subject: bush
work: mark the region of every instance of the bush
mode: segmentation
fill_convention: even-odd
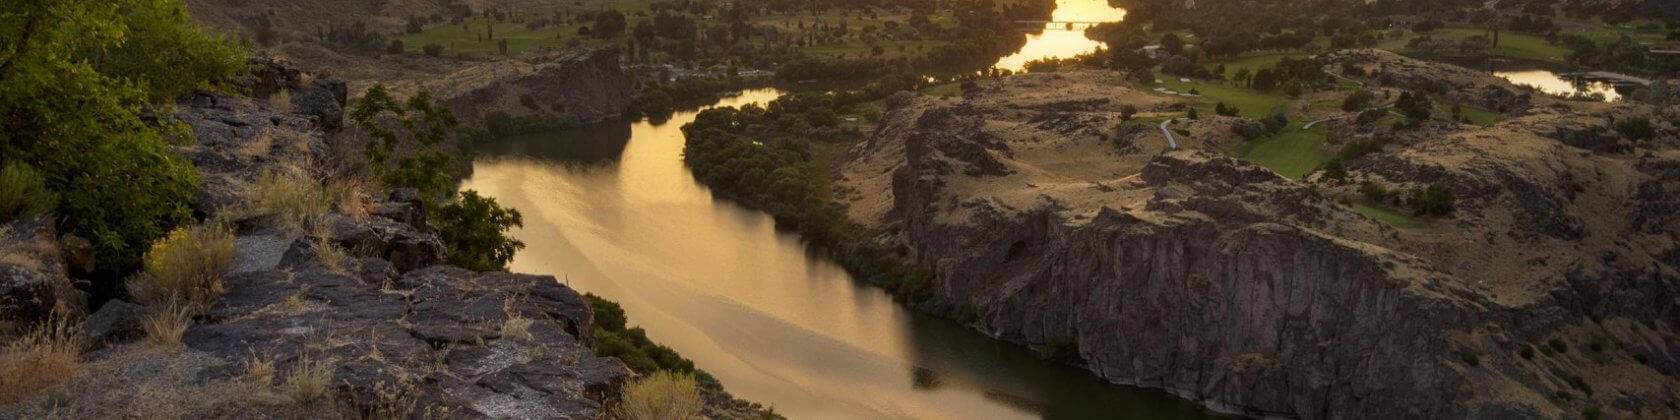
[[[1360,186],[1359,190],[1363,198],[1367,201],[1372,203],[1381,204],[1386,203],[1390,198],[1392,194],[1388,189],[1379,184],[1371,182],[1366,182]]]
[[[1522,348],[1520,349],[1519,354],[1522,358],[1526,360],[1532,360],[1535,354],[1534,348],[1530,345],[1524,344]]]
[[[128,281],[128,291],[138,301],[157,308],[179,305],[194,309],[202,309],[215,301],[224,290],[222,276],[234,255],[234,235],[230,229],[214,225],[203,225],[178,229],[155,244],[145,256],[144,270]]]
[[[169,141],[191,141],[192,132],[168,117],[156,118],[152,107],[216,80],[227,80],[246,70],[244,53],[233,43],[205,32],[191,22],[180,0],[125,2],[120,8],[103,2],[21,2],[18,16],[36,16],[31,22],[39,28],[29,40],[29,48],[8,49],[12,54],[0,68],[0,135],[0,155],[31,163],[41,174],[48,190],[59,194],[60,230],[91,241],[98,270],[111,277],[135,269],[146,246],[178,225],[189,221],[198,183],[193,166],[169,151]],[[25,19],[0,19],[0,33],[19,33]]]
[[[1120,116],[1123,121],[1128,121],[1132,119],[1139,111],[1137,106],[1128,104],[1121,107]]]
[[[1287,115],[1283,112],[1279,111],[1262,120],[1265,129],[1268,133],[1275,134],[1287,129],[1290,121]]]
[[[1260,123],[1252,120],[1244,119],[1240,119],[1233,122],[1231,129],[1235,133],[1249,141],[1255,140],[1265,136],[1267,134],[1266,127]]]
[[[1342,110],[1350,112],[1362,110],[1370,105],[1371,101],[1375,100],[1375,95],[1369,91],[1365,90],[1357,90],[1345,98],[1341,106]]]
[[[1240,111],[1236,106],[1229,106],[1222,102],[1218,102],[1215,107],[1215,113],[1220,116],[1235,117],[1239,115]]]
[[[451,264],[477,271],[504,271],[517,251],[525,247],[523,242],[508,237],[505,232],[513,227],[522,226],[522,216],[517,210],[500,206],[493,198],[483,197],[475,191],[469,190],[459,193],[459,198],[453,202],[438,208],[432,215],[432,221],[438,228],[443,241],[449,249],[448,260]]]
[[[659,372],[632,382],[625,387],[618,415],[622,418],[630,420],[656,420],[700,418],[703,411],[703,403],[696,379],[691,375],[666,372]]]
[[[423,45],[422,50],[425,55],[432,57],[440,57],[444,51],[445,47],[439,44],[431,44]]]
[[[1566,342],[1559,338],[1554,338],[1548,341],[1548,345],[1553,351],[1559,354],[1564,354],[1568,353],[1568,346]]]
[[[1423,189],[1414,191],[1411,201],[1417,215],[1424,216],[1443,216],[1451,214],[1454,210],[1455,199],[1449,187],[1440,183],[1435,183]]]
[[[1615,130],[1624,137],[1630,140],[1639,141],[1650,140],[1656,136],[1656,128],[1647,117],[1629,117],[1618,121],[1615,125]]]
[[[15,162],[6,162],[0,169],[0,222],[6,222],[22,218],[40,216],[51,212],[58,202],[58,196],[46,188],[45,181],[42,175],[26,164]]]

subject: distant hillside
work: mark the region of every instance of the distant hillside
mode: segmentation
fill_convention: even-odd
[[[544,16],[559,12],[594,10],[611,0],[187,0],[189,10],[195,19],[224,31],[254,38],[260,35],[287,38],[315,36],[338,29],[357,28],[376,33],[390,34],[402,31],[410,17],[417,17],[447,20],[457,15],[478,14],[493,10],[527,16]]]

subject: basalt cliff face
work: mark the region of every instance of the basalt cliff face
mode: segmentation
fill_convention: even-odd
[[[562,120],[580,124],[590,124],[623,116],[629,107],[632,95],[629,79],[619,64],[619,53],[612,49],[585,49],[533,53],[516,58],[488,62],[462,69],[441,77],[395,84],[399,90],[428,90],[461,119],[467,121],[482,122],[492,118],[532,118],[548,120]]]
[[[318,229],[297,229],[280,214],[246,208],[263,178],[273,174],[301,173],[305,182],[343,177],[335,163],[357,149],[341,144],[345,84],[312,78],[280,60],[254,59],[252,77],[239,83],[251,96],[202,93],[182,99],[177,116],[194,130],[197,141],[174,150],[196,164],[203,180],[199,211],[228,226],[234,235],[233,259],[223,278],[225,293],[185,328],[179,348],[160,348],[144,341],[146,324],[162,310],[119,300],[105,302],[89,315],[82,307],[88,298],[71,290],[64,266],[79,263],[73,248],[61,252],[48,223],[32,219],[0,226],[0,248],[8,256],[0,267],[0,313],[9,322],[39,318],[61,305],[85,326],[85,368],[59,390],[0,409],[0,418],[95,418],[130,415],[177,418],[605,418],[634,373],[619,359],[595,355],[593,308],[583,295],[548,276],[471,271],[446,265],[446,249],[416,192],[406,191],[335,202],[331,210],[310,221]],[[757,418],[763,409],[707,389],[707,415],[716,418]],[[299,397],[304,382],[316,384],[322,397]]]
[[[875,136],[859,144],[839,172],[840,196],[855,220],[883,232],[877,241],[939,274],[922,309],[966,322],[987,333],[1075,361],[1111,382],[1161,388],[1221,411],[1247,415],[1316,418],[1572,418],[1588,411],[1631,417],[1680,416],[1680,338],[1680,285],[1673,267],[1674,216],[1651,212],[1673,200],[1656,198],[1680,185],[1667,168],[1672,146],[1652,142],[1646,155],[1597,155],[1536,133],[1569,120],[1554,117],[1596,110],[1549,103],[1495,128],[1457,127],[1352,163],[1353,176],[1402,187],[1446,180],[1462,195],[1458,216],[1421,228],[1399,229],[1359,214],[1337,199],[1353,193],[1347,184],[1296,181],[1216,152],[1230,142],[1227,118],[1174,123],[1183,150],[1168,150],[1161,130],[1116,121],[1114,108],[1127,103],[1141,106],[1140,118],[1172,110],[1157,97],[1120,86],[1103,73],[1020,76],[999,80],[960,100],[897,95]],[[1631,104],[1616,112],[1662,112]],[[1045,91],[1050,78],[1068,90]]]

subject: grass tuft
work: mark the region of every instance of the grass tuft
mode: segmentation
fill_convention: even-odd
[[[268,214],[278,216],[282,228],[298,233],[306,233],[311,231],[324,220],[325,216],[332,210],[332,197],[324,187],[311,178],[301,168],[274,172],[265,172],[251,189],[247,198],[247,211],[256,214]]]
[[[82,347],[81,325],[75,322],[63,311],[55,311],[54,315],[34,329],[6,344],[0,352],[0,406],[7,406],[30,398],[69,380],[82,370],[80,355]]]
[[[304,357],[286,374],[283,386],[284,393],[293,403],[301,405],[310,405],[327,399],[331,393],[332,368],[325,363],[312,361]]]
[[[192,309],[188,306],[177,304],[172,304],[166,307],[156,309],[151,316],[146,319],[142,326],[145,332],[145,342],[155,348],[170,351],[178,351],[186,348],[182,340],[185,332],[192,322]]]
[[[694,377],[690,375],[667,372],[658,372],[628,384],[625,388],[622,401],[618,411],[620,417],[630,420],[696,419],[701,417],[703,407],[699,388]]]

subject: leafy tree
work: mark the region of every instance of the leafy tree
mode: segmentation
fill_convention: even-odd
[[[246,70],[244,53],[233,43],[205,32],[190,22],[180,0],[0,0],[0,116],[0,156],[32,163],[41,174],[47,188],[62,197],[55,211],[60,217],[60,229],[92,241],[98,270],[113,277],[137,267],[146,246],[189,219],[198,181],[193,165],[169,152],[169,142],[190,142],[192,132],[167,113],[169,101],[212,80],[226,80]]]
[[[1215,113],[1220,116],[1237,117],[1241,111],[1236,107],[1227,105],[1222,102],[1216,103]]]
[[[600,38],[611,38],[623,33],[627,27],[627,22],[624,14],[615,9],[609,9],[595,15],[594,23],[591,26],[591,35]]]
[[[1434,183],[1426,188],[1412,191],[1411,202],[1417,215],[1424,216],[1443,216],[1451,214],[1454,210],[1456,199],[1449,187],[1440,183]]]
[[[438,208],[432,216],[432,221],[438,228],[442,239],[450,251],[448,258],[450,264],[477,271],[505,271],[517,251],[526,247],[523,242],[506,236],[506,231],[512,227],[522,226],[522,216],[517,210],[501,207],[493,198],[483,197],[475,191],[468,190],[460,193],[456,201]]]
[[[1410,119],[1414,123],[1428,120],[1432,114],[1433,110],[1433,103],[1427,96],[1421,93],[1403,92],[1395,103],[1395,107]]]
[[[448,260],[451,264],[478,271],[503,271],[518,250],[524,248],[524,243],[506,236],[507,229],[522,225],[522,216],[517,210],[502,207],[492,198],[482,196],[475,191],[455,192],[455,158],[442,151],[443,144],[453,136],[458,123],[450,111],[433,103],[429,94],[422,92],[404,101],[395,100],[382,85],[374,85],[352,107],[351,118],[369,137],[366,150],[370,170],[388,186],[395,188],[413,188],[419,191],[429,207],[433,208],[431,219],[449,250]],[[392,157],[399,148],[413,151],[405,155]]]
[[[1121,107],[1120,116],[1123,121],[1128,121],[1134,118],[1134,117],[1139,111],[1138,107],[1129,104]]]
[[[350,117],[369,138],[365,150],[370,170],[390,187],[418,189],[430,204],[450,196],[454,188],[454,162],[452,157],[444,152],[439,147],[450,137],[459,123],[448,110],[433,104],[429,93],[422,92],[404,101],[398,101],[381,85],[375,84],[350,109]],[[399,147],[414,152],[400,157],[392,156]]]
[[[58,202],[58,197],[54,192],[47,190],[43,177],[31,167],[21,162],[6,162],[0,169],[0,222],[9,222],[17,219],[43,215],[51,212]]]
[[[1323,169],[1323,178],[1327,180],[1339,182],[1346,181],[1349,175],[1341,161],[1333,159],[1326,164]]]

